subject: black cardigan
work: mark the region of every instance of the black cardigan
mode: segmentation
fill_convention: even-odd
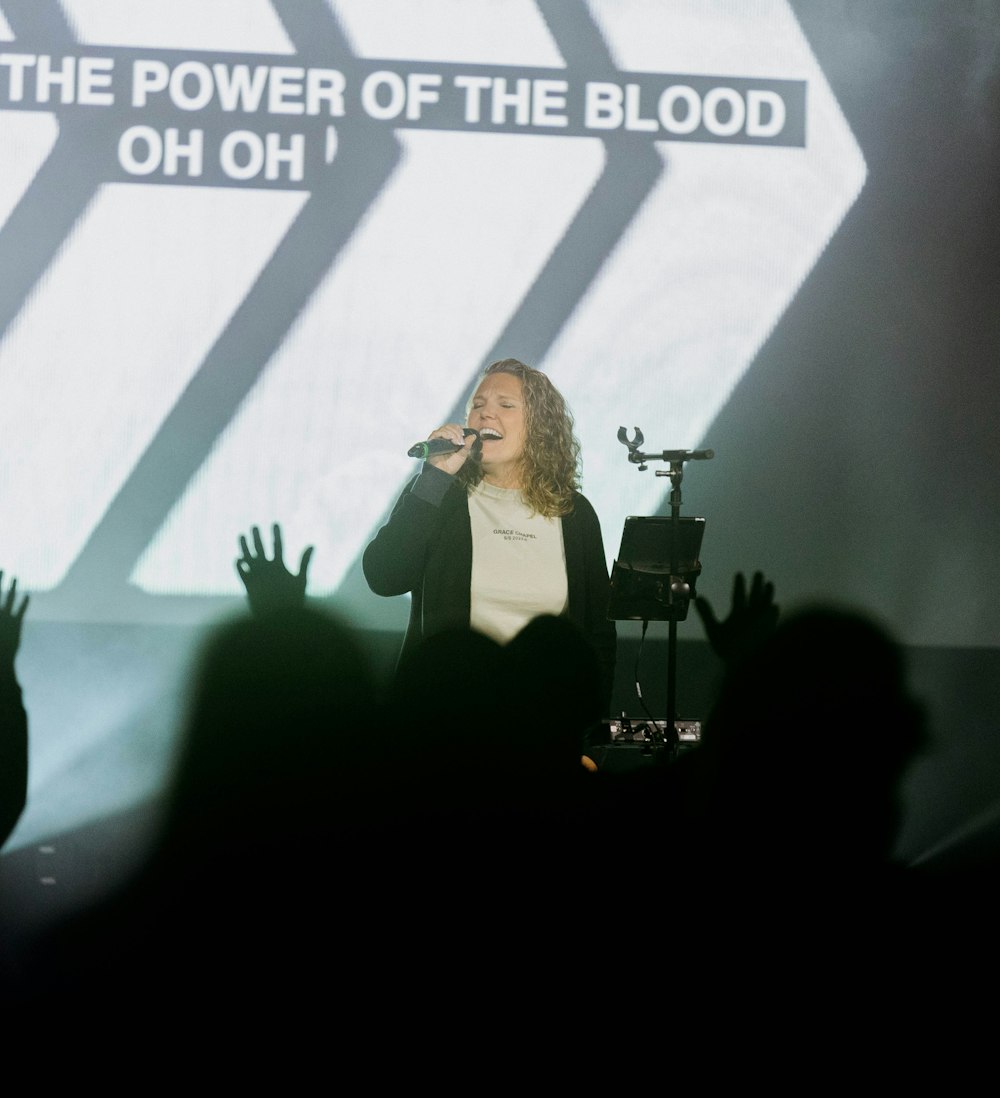
[[[409,623],[403,645],[403,654],[423,638],[448,628],[469,626],[471,606],[472,540],[467,491],[454,477],[429,464],[408,484],[386,523],[365,550],[361,564],[371,591],[384,597],[412,593]],[[599,521],[591,504],[580,493],[574,493],[574,509],[562,519],[568,586],[567,617],[583,632],[595,649],[602,669],[604,713],[610,708],[616,655],[616,623],[607,619],[609,579]]]

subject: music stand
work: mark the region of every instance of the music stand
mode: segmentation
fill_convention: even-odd
[[[685,620],[701,567],[699,556],[705,525],[705,518],[685,516],[674,521],[670,516],[628,516],[625,520],[619,554],[613,565],[608,617],[614,620]],[[675,530],[678,544],[674,547]]]
[[[666,620],[668,624],[667,745],[672,753],[678,751],[679,741],[676,724],[676,654],[677,622],[685,619],[701,567],[698,559],[705,523],[703,518],[681,516],[681,484],[685,462],[692,460],[706,460],[715,457],[712,450],[665,450],[659,453],[642,452],[644,436],[637,426],[631,441],[624,426],[618,429],[618,440],[628,448],[628,460],[643,472],[648,468],[647,462],[657,460],[669,463],[669,470],[657,470],[655,476],[669,476],[672,485],[669,516],[628,517],[623,532],[621,557],[613,566],[608,618],[614,620],[642,620],[645,626],[649,620]]]

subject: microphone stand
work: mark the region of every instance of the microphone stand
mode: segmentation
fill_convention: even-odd
[[[657,460],[670,463],[670,470],[657,470],[654,475],[669,477],[671,482],[670,502],[671,519],[669,595],[667,680],[667,716],[666,743],[671,755],[677,754],[680,742],[677,727],[676,682],[677,626],[679,616],[678,605],[685,615],[691,592],[689,583],[680,575],[679,546],[680,511],[682,500],[681,487],[684,465],[688,460],[707,460],[714,457],[713,450],[665,450],[658,453],[645,453],[639,450],[645,438],[637,426],[634,439],[628,440],[626,428],[622,426],[618,432],[618,440],[629,448],[629,463],[638,464],[640,472],[648,470],[647,462]]]
[[[675,596],[682,600],[690,598],[690,586],[679,577],[678,547],[679,541],[679,518],[681,502],[681,491],[680,486],[683,476],[683,460],[670,460],[670,470],[656,470],[655,476],[669,476],[672,487],[670,495],[671,513],[671,544],[670,585],[671,603]],[[667,723],[667,740],[672,751],[676,751],[680,743],[676,729],[676,673],[677,615],[672,613],[668,621]]]

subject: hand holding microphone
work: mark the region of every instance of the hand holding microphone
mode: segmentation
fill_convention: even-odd
[[[449,424],[433,431],[427,440],[415,444],[408,451],[408,456],[429,462],[437,467],[450,474],[456,473],[466,461],[473,448],[479,441],[479,432],[474,429],[453,424]]]
[[[428,440],[417,443],[408,450],[409,457],[425,460],[429,457],[453,453],[465,448],[465,437],[474,436],[473,446],[479,436],[479,432],[471,428],[462,428],[464,436],[461,442],[455,441],[452,435],[440,435],[435,431]],[[448,431],[449,427],[439,429],[439,431]]]

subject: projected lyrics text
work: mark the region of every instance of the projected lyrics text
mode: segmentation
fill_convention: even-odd
[[[11,51],[0,53],[0,109],[47,111],[62,120],[77,111],[103,111],[115,114],[115,174],[122,177],[309,186],[309,173],[332,163],[344,146],[337,131],[366,126],[596,137],[606,140],[688,141],[804,147],[806,139],[805,81],[691,74],[619,73],[617,80],[568,70],[452,64],[410,66],[349,59],[335,67],[299,66],[289,58],[253,62],[206,54],[195,59],[175,51],[141,51],[116,48],[100,55],[89,52],[59,56]]]

